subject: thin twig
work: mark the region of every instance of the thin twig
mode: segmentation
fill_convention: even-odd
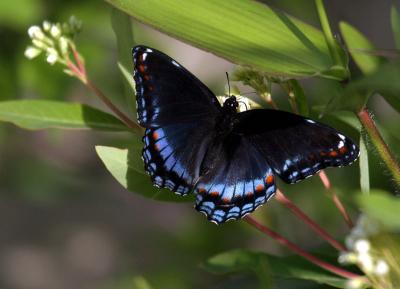
[[[249,216],[245,216],[244,221],[245,221],[261,232],[267,235],[272,238],[280,244],[285,246],[297,254],[306,259],[317,266],[322,268],[332,273],[345,278],[349,279],[358,278],[362,278],[362,276],[356,274],[333,265],[325,262],[313,255],[307,252],[274,231],[263,225],[253,218]]]
[[[79,55],[74,48],[72,49],[75,61],[78,65],[78,67],[70,60],[67,61],[67,65],[71,72],[86,85],[89,89],[93,91],[100,100],[124,122],[129,128],[133,129],[136,133],[141,133],[143,129],[139,125],[134,122],[107,98],[88,78],[84,65],[80,59]]]
[[[326,171],[321,170],[318,174],[318,175],[320,179],[327,191],[330,195],[335,205],[344,219],[349,228],[353,228],[354,224],[349,215],[343,204],[340,200],[338,196],[332,187],[329,179],[325,172]]]
[[[275,199],[279,202],[287,207],[304,222],[313,230],[335,248],[340,251],[346,251],[346,250],[345,246],[340,243],[336,240],[327,232],[320,226],[316,223],[299,208],[289,199],[278,189],[277,188]]]

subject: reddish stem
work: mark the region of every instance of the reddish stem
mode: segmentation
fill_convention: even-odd
[[[76,59],[78,63],[81,67],[79,69],[75,64],[70,61],[67,61],[67,65],[70,70],[91,90],[95,93],[100,100],[112,111],[130,128],[139,133],[141,133],[142,129],[139,125],[134,122],[126,115],[120,110],[100,91],[88,78],[82,62],[78,61],[79,57],[73,48],[73,50],[76,55],[75,59]]]
[[[275,199],[279,202],[284,205],[288,208],[304,222],[313,230],[330,244],[335,248],[340,251],[346,251],[346,248],[342,244],[335,240],[332,236],[316,223],[309,217],[289,199],[278,189],[277,188]]]
[[[323,261],[313,255],[310,254],[299,247],[274,231],[265,226],[261,224],[256,220],[249,216],[246,216],[244,219],[246,222],[254,227],[258,230],[272,238],[279,243],[287,247],[294,252],[299,255],[306,259],[312,263],[332,273],[345,278],[349,279],[356,278],[360,278],[361,276],[345,270]]]
[[[338,196],[332,187],[329,179],[324,170],[320,171],[318,175],[319,175],[321,181],[328,192],[332,198],[333,201],[335,205],[338,209],[340,213],[343,217],[349,228],[353,228],[354,224],[351,219],[343,204],[340,200]]]

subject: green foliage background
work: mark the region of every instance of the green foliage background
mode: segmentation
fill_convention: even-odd
[[[340,281],[293,257],[278,258],[252,252],[248,255],[246,250],[267,252],[273,255],[288,255],[287,251],[240,222],[234,222],[218,227],[209,223],[187,203],[160,202],[125,191],[106,170],[96,155],[95,144],[102,159],[125,153],[122,157],[136,157],[141,144],[118,121],[94,114],[88,108],[74,107],[80,113],[86,110],[86,116],[96,115],[93,127],[103,131],[71,131],[49,130],[27,131],[8,124],[0,126],[0,287],[5,288],[240,288],[254,288],[260,284],[265,288],[332,288],[306,280],[314,280],[337,287]],[[218,59],[220,67],[214,65],[216,58],[173,40],[134,20],[132,26],[134,38],[122,37],[130,34],[130,22],[105,2],[91,1],[71,1],[15,0],[0,2],[0,84],[1,92],[0,119],[8,118],[15,106],[6,107],[18,99],[45,99],[46,103],[36,109],[46,111],[45,105],[53,101],[76,101],[106,110],[91,93],[77,81],[68,77],[59,68],[50,66],[40,57],[31,62],[22,56],[29,41],[26,32],[28,27],[43,20],[64,21],[72,14],[84,21],[84,28],[77,40],[80,52],[85,58],[90,77],[112,100],[134,118],[134,94],[116,64],[131,70],[130,49],[134,42],[154,46],[166,52],[198,75],[218,94],[224,94],[225,71],[232,68],[228,62]],[[347,97],[355,91],[374,89],[381,87],[386,100],[379,96],[369,99],[368,105],[375,114],[385,139],[395,154],[399,155],[399,119],[398,76],[389,64],[374,74],[371,68],[384,61],[379,57],[361,57],[351,64],[352,78],[361,77],[361,72],[368,73],[327,107],[327,103],[342,89],[336,80],[345,78],[346,71],[331,68],[328,49],[321,44],[323,56],[314,58],[314,54],[306,51],[277,54],[272,52],[266,58],[250,53],[236,53],[247,39],[235,38],[233,31],[241,27],[243,20],[238,13],[229,26],[218,26],[228,37],[226,41],[234,47],[227,58],[241,64],[250,58],[255,66],[276,74],[275,69],[286,70],[290,76],[308,76],[317,72],[324,77],[302,79],[312,115],[316,119],[321,111],[336,111],[321,120],[358,140],[359,131],[354,127],[355,118],[350,112],[336,112],[337,108],[355,107]],[[365,43],[366,47],[389,48],[395,47],[391,32],[389,18],[391,1],[382,1],[379,5],[371,1],[348,3],[340,1],[326,5],[335,32],[342,31],[343,40],[350,48],[348,33],[356,33],[344,23],[339,25],[337,20],[345,20],[370,37],[375,44]],[[295,185],[278,184],[295,203],[339,239],[343,239],[348,231],[318,179],[314,177]],[[261,220],[301,246],[335,261],[336,253],[328,249],[298,220],[274,200],[254,214]],[[335,188],[355,219],[359,211],[356,201],[360,198],[359,168],[357,163],[350,167],[327,171]],[[313,1],[287,1],[265,1],[314,26],[319,26]],[[213,47],[218,55],[225,55],[226,43],[217,43],[208,29],[197,39],[187,29],[180,30],[173,22],[164,27],[169,33],[206,49]],[[367,143],[371,187],[393,192],[390,176],[382,167],[371,145]],[[357,202],[375,217],[387,209],[396,211],[398,203],[379,198]],[[133,185],[149,197],[172,200],[167,191],[155,194],[148,180]],[[137,14],[137,19],[149,21],[149,7],[140,5],[131,10],[121,1],[111,1],[119,7]],[[284,93],[277,88],[272,94],[281,109],[291,110]],[[299,57],[311,64],[309,69],[300,72],[291,56]],[[214,64],[184,63],[183,51],[193,58],[203,58],[201,62]],[[385,223],[392,229],[399,226],[392,215],[384,214]],[[276,32],[267,30],[263,36],[255,28],[254,35],[268,41]],[[166,8],[181,15],[177,7],[160,6],[154,13],[162,16]],[[323,37],[313,28],[306,26],[313,33],[317,43],[324,43]],[[29,104],[19,109],[26,115],[34,113],[34,107]],[[288,38],[271,44],[283,46],[294,45]],[[130,147],[130,151],[108,151],[107,147]],[[114,126],[106,127],[95,126],[105,118]],[[34,129],[50,126],[46,123],[27,128]],[[235,272],[229,275],[213,275],[209,271],[218,273]],[[147,177],[138,174],[131,178],[141,180]],[[76,127],[86,127],[84,118]],[[63,127],[59,122],[49,127]],[[26,128],[26,123],[13,121]],[[230,8],[221,6],[221,13]],[[356,9],[358,13],[345,13]],[[232,255],[222,253],[232,250]]]

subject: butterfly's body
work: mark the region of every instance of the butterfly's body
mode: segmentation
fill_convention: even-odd
[[[193,75],[168,56],[156,50],[142,46],[136,46],[133,51],[135,69],[134,76],[136,84],[138,121],[145,128],[143,156],[145,167],[156,186],[168,188],[181,195],[196,193],[196,209],[206,214],[209,220],[218,223],[231,219],[237,219],[251,212],[271,198],[276,190],[275,174],[288,183],[293,183],[310,176],[325,167],[348,165],[358,157],[358,149],[352,141],[332,128],[303,117],[283,111],[260,109],[237,113],[238,102],[234,96],[230,96],[221,106],[213,93]]]

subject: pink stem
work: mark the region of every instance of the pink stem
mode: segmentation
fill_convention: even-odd
[[[360,278],[361,276],[340,268],[333,265],[325,262],[314,256],[305,251],[296,245],[274,231],[263,225],[253,218],[247,215],[244,219],[246,222],[256,228],[256,229],[269,236],[282,245],[287,247],[294,252],[299,255],[306,259],[312,263],[332,273],[345,278],[349,279],[356,278]]]
[[[277,190],[275,199],[279,202],[284,205],[288,208],[304,222],[313,230],[330,244],[335,248],[340,251],[346,251],[346,248],[342,244],[335,240],[332,236],[316,223],[309,217],[289,199],[278,189]]]
[[[349,228],[353,228],[354,224],[351,219],[343,204],[332,187],[329,179],[325,172],[324,170],[320,171],[318,175],[319,175],[320,179],[324,186],[331,196],[334,203],[343,217]]]

